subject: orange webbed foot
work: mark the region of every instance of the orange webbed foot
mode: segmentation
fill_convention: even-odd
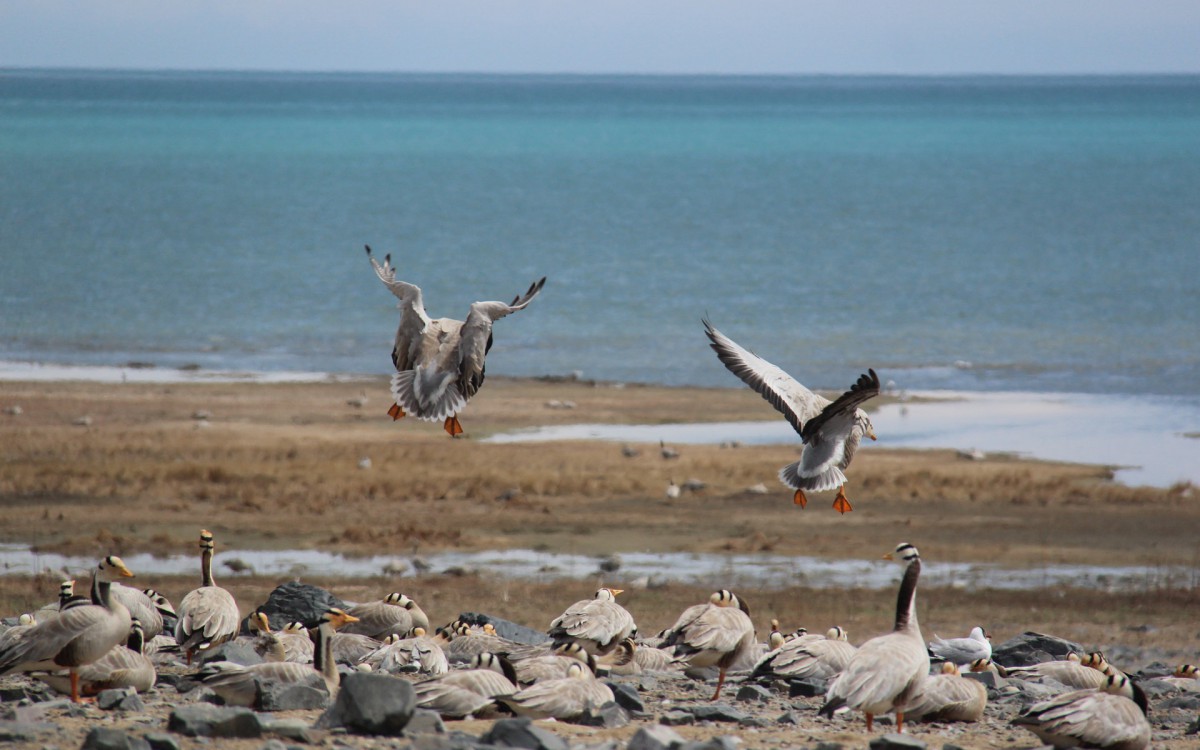
[[[459,421],[456,416],[447,417],[444,423],[444,429],[451,437],[455,437],[463,433],[463,429]]]
[[[806,507],[807,503],[807,498],[803,490],[798,489],[795,493],[793,499],[794,504],[799,505],[802,509]]]
[[[394,404],[388,409],[387,414],[395,421],[401,419],[407,415],[398,404]]]
[[[841,514],[854,510],[844,493],[844,488],[839,488],[839,490],[832,507]]]

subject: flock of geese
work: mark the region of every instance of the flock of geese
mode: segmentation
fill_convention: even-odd
[[[213,534],[200,532],[201,586],[184,596],[177,610],[160,593],[125,586],[118,581],[133,575],[119,557],[107,556],[93,570],[89,596],[74,595],[72,582],[65,582],[58,601],[21,618],[21,624],[0,634],[0,675],[26,671],[77,702],[108,688],[129,687],[140,692],[152,688],[159,664],[190,665],[200,656],[195,675],[228,704],[254,706],[264,683],[322,685],[330,695],[337,695],[341,669],[379,672],[413,680],[418,704],[453,719],[505,711],[534,718],[577,719],[614,700],[612,689],[597,675],[716,668],[715,701],[720,697],[730,670],[742,673],[747,681],[817,678],[828,683],[820,717],[861,710],[870,733],[876,716],[892,713],[901,732],[906,719],[978,721],[988,700],[983,683],[962,676],[959,669],[988,670],[1024,679],[1044,679],[1075,689],[1029,706],[1013,721],[1056,747],[1076,746],[1140,750],[1150,744],[1146,697],[1138,685],[1097,654],[1005,670],[991,662],[991,646],[985,631],[976,627],[966,638],[923,640],[915,603],[922,558],[914,545],[903,543],[886,557],[904,564],[892,631],[853,647],[839,626],[819,636],[800,629],[785,636],[775,621],[767,644],[758,642],[748,604],[726,589],[683,611],[673,625],[652,637],[640,635],[632,614],[617,601],[620,589],[600,588],[593,597],[574,603],[548,623],[546,644],[526,645],[501,638],[490,625],[478,627],[457,621],[431,631],[429,618],[411,598],[399,593],[345,609],[328,609],[316,623],[292,623],[275,631],[264,612],[251,612],[245,636],[236,600],[212,579]],[[249,666],[203,656],[218,645],[240,639],[265,660]],[[1195,681],[1200,670],[1183,666],[1178,678]]]
[[[394,402],[387,412],[395,421],[409,415],[424,421],[440,421],[451,438],[464,433],[458,415],[485,382],[485,357],[493,344],[492,328],[495,321],[527,307],[540,292],[546,281],[544,276],[510,302],[493,301],[473,303],[464,321],[447,318],[431,319],[426,311],[420,287],[398,279],[389,254],[381,264],[366,246],[367,258],[381,282],[397,297],[401,315],[390,356],[395,368],[390,387]],[[778,367],[747,350],[703,320],[704,330],[717,357],[729,370],[781,412],[804,442],[799,460],[780,469],[779,479],[794,492],[794,502],[804,508],[808,500],[806,493],[838,490],[832,506],[841,514],[853,510],[844,490],[846,471],[863,436],[876,440],[870,418],[859,406],[880,393],[880,379],[872,368],[858,378],[851,388],[833,402],[813,392]]]

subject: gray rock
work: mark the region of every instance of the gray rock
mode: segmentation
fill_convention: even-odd
[[[133,688],[122,688],[120,689],[109,689],[101,691],[96,697],[96,704],[101,710],[146,711],[146,704]]]
[[[212,648],[197,652],[193,660],[193,666],[202,666],[210,662],[223,661],[229,661],[240,665],[247,666],[262,663],[263,659],[251,646],[238,642],[230,641]]]
[[[818,678],[792,679],[788,684],[788,697],[815,697],[824,696],[827,691],[827,682]]]
[[[627,750],[674,750],[685,744],[684,738],[669,727],[660,724],[653,726],[640,728],[630,740],[627,746]]]
[[[397,735],[403,730],[412,716],[416,704],[415,693],[411,684],[404,680],[384,675],[358,673],[348,675],[344,678],[336,699],[318,720],[316,726],[322,728],[342,727],[353,733],[376,735]]]
[[[727,735],[710,739],[703,741],[696,741],[688,742],[681,746],[679,750],[735,750],[739,747],[740,741],[737,737]]]
[[[775,721],[779,724],[792,725],[798,725],[800,722],[800,715],[794,711],[789,710],[780,715]]]
[[[273,734],[282,738],[308,744],[312,743],[314,739],[308,722],[302,719],[292,718],[287,719],[271,717],[259,717],[264,733]]]
[[[496,721],[488,732],[480,738],[481,744],[505,747],[524,748],[528,750],[567,750],[568,744],[561,738],[551,732],[534,725],[528,717],[511,719],[501,719]]]
[[[695,724],[696,718],[690,711],[681,709],[672,709],[658,718],[661,725],[672,726]]]
[[[741,702],[753,702],[760,703],[769,701],[773,698],[773,694],[770,690],[758,685],[748,684],[742,686],[735,695],[735,700]]]
[[[869,746],[870,750],[923,750],[927,747],[927,743],[919,739],[906,734],[894,733],[888,733],[870,740]]]
[[[817,743],[813,749],[814,750],[844,750],[844,745],[841,743],[833,741],[823,741]]]
[[[738,723],[746,721],[748,717],[746,713],[726,704],[701,704],[689,708],[690,713],[699,721],[731,722]]]
[[[466,612],[459,615],[458,619],[468,624],[479,627],[491,623],[499,636],[520,643],[530,645],[536,645],[550,641],[549,636],[543,633],[507,620],[486,614]]]
[[[435,711],[417,708],[410,719],[403,732],[405,738],[423,734],[446,734],[446,727],[440,715]]]
[[[1200,709],[1200,694],[1183,694],[1165,700],[1158,704],[1157,708],[1178,708],[1188,710],[1195,710]]]
[[[1180,692],[1180,689],[1171,683],[1158,679],[1148,679],[1138,683],[1149,698],[1158,698]]]
[[[282,584],[274,589],[265,602],[253,610],[264,612],[268,617],[272,630],[280,630],[289,623],[298,621],[310,625],[315,625],[328,608],[346,608],[346,604],[328,591],[319,587],[293,581]],[[250,634],[249,624],[249,616],[243,620],[241,627],[242,634]]]
[[[988,671],[982,672],[968,672],[961,673],[962,677],[982,683],[988,690],[996,690],[1004,687],[1007,683],[1006,679],[993,672]]]
[[[57,731],[58,727],[53,724],[43,722],[11,721],[0,721],[0,742],[22,742],[33,741],[40,735]]]
[[[329,704],[329,695],[323,682],[318,676],[312,684],[283,683],[273,680],[257,681],[257,691],[256,706],[258,710],[269,712],[295,710],[325,709]]]
[[[288,746],[280,740],[275,738],[270,739],[261,746],[259,750],[288,750]]]
[[[107,727],[96,727],[89,731],[84,740],[81,750],[149,750],[149,744],[142,738],[131,737],[121,730]]]
[[[630,723],[630,715],[626,710],[615,702],[610,701],[597,708],[592,708],[573,722],[583,725],[601,727],[611,729],[625,726]]]
[[[992,649],[992,661],[1006,667],[1030,665],[1052,660],[1065,659],[1069,653],[1084,653],[1084,649],[1080,644],[1053,636],[1027,631]]]
[[[151,732],[143,736],[151,750],[180,750],[180,746],[177,740],[169,734],[158,732]]]
[[[633,714],[644,714],[646,710],[645,706],[637,690],[633,686],[626,683],[606,682],[608,686],[613,692],[616,703],[623,708]]]
[[[248,708],[240,707],[222,707],[205,704],[197,704],[177,708],[170,714],[167,727],[169,731],[191,737],[236,738],[259,738],[262,734],[262,728],[258,716]]]

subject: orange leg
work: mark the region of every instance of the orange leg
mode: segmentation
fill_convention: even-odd
[[[832,507],[841,514],[854,510],[844,493],[844,484],[839,490]]]
[[[865,713],[866,720],[867,732],[870,733],[873,731],[873,715],[870,713]]]
[[[726,672],[725,668],[721,667],[719,670],[719,676],[716,690],[711,699],[712,701],[716,701],[719,697],[725,680]]]
[[[397,404],[393,404],[388,410],[387,414],[395,421],[401,419],[406,416],[406,415],[402,408]]]
[[[903,712],[896,712],[897,733],[903,733]]]
[[[71,693],[71,700],[75,703],[80,703],[81,699],[79,693],[79,676],[75,668],[70,668],[69,673]]]
[[[803,490],[797,489],[794,495],[793,502],[801,507],[802,509],[806,507],[807,503],[807,498]]]
[[[463,433],[463,429],[459,421],[456,416],[447,417],[444,423],[444,429],[452,438]]]

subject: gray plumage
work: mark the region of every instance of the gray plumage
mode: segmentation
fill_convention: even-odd
[[[846,481],[844,472],[849,466],[863,436],[875,438],[870,418],[859,406],[880,392],[880,381],[874,370],[869,370],[847,391],[832,402],[808,389],[781,369],[739,345],[704,320],[706,333],[717,356],[728,369],[781,413],[801,437],[804,444],[800,460],[781,469],[779,476],[783,483],[796,491],[795,501],[803,506],[808,502],[804,493],[836,489],[840,492],[834,506],[842,513],[851,509],[842,489]]]
[[[972,629],[967,637],[961,638],[943,639],[935,634],[927,646],[932,659],[949,662],[961,667],[970,664],[979,659],[990,659],[992,652],[991,644],[984,627],[977,626]]]
[[[212,533],[202,529],[200,538],[202,587],[190,591],[180,603],[174,637],[190,663],[195,651],[211,648],[235,637],[240,627],[240,613],[234,597],[226,590],[216,585],[211,571],[215,545]]]
[[[602,588],[595,592],[593,598],[574,603],[550,623],[548,634],[555,643],[576,642],[590,653],[596,655],[608,653],[626,638],[636,633],[637,627],[631,614],[615,600],[621,590]]]
[[[1043,742],[1058,748],[1083,747],[1111,750],[1145,750],[1150,744],[1151,728],[1146,716],[1146,699],[1140,688],[1123,674],[1115,674],[1107,678],[1103,690],[1090,689],[1068,692],[1031,705],[1013,720],[1013,725],[1025,728],[1037,735]]]

